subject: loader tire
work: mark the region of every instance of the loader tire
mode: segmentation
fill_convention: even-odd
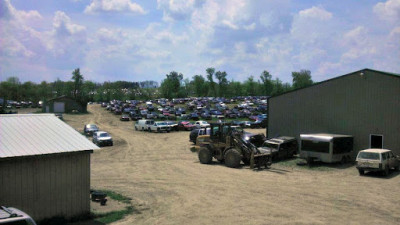
[[[250,165],[250,159],[246,158],[243,157],[242,162],[246,165]]]
[[[203,148],[205,147],[201,148],[200,149],[198,155],[198,156],[200,163],[204,164],[208,164],[211,163],[212,159],[212,155],[211,151],[207,148]]]
[[[231,149],[227,150],[224,156],[225,160],[225,165],[228,167],[232,168],[236,168],[240,166],[240,163],[242,159],[242,157],[238,150],[234,149]]]

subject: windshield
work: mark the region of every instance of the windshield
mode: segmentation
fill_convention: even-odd
[[[365,159],[376,160],[380,160],[380,155],[379,153],[367,152],[360,152],[358,156],[359,159]]]
[[[166,125],[166,123],[164,122],[159,122],[161,123],[156,123],[156,125]]]
[[[92,129],[97,129],[97,126],[92,124],[93,125],[88,125],[85,127]]]
[[[101,132],[100,137],[109,137],[109,134],[107,133],[102,133]]]

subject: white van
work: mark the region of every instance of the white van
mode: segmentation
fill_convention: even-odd
[[[332,134],[301,134],[300,137],[301,141],[300,146],[300,158],[306,159],[309,164],[316,160],[328,163],[340,162],[345,163],[352,160],[353,150],[353,136],[348,135]]]
[[[145,131],[149,130],[150,125],[154,124],[154,120],[151,120],[145,119],[143,120],[138,120],[135,124],[135,130],[138,130]]]

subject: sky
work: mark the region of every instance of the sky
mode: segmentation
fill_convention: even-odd
[[[85,79],[98,82],[124,80],[129,81],[142,81],[147,80],[162,81],[169,72],[176,71],[183,74],[185,78],[191,79],[195,75],[205,75],[207,67],[213,67],[218,71],[226,71],[228,80],[243,81],[252,75],[257,80],[264,69],[269,71],[272,76],[286,82],[292,82],[291,72],[305,69],[310,70],[314,81],[320,81],[366,68],[396,73],[400,73],[400,0],[335,0],[305,0],[301,1],[291,0],[145,0],[37,0],[33,1],[19,0],[0,0],[0,82],[11,76],[18,76],[21,82],[29,81],[38,82],[44,81],[51,82],[57,79],[70,80],[74,69],[79,68]]]

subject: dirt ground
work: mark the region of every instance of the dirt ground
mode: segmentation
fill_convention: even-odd
[[[95,189],[109,189],[131,198],[136,212],[113,224],[400,224],[400,177],[397,171],[387,178],[376,175],[359,176],[354,166],[338,167],[328,170],[313,170],[297,167],[289,167],[283,164],[273,164],[270,170],[254,171],[247,167],[236,169],[228,168],[216,162],[210,165],[200,164],[196,154],[190,152],[189,132],[151,133],[134,130],[133,122],[120,122],[119,118],[97,105],[89,105],[88,109],[90,113],[86,115],[64,115],[64,121],[80,131],[86,123],[95,123],[103,130],[108,131],[114,139],[114,146],[101,148],[93,153],[91,159],[91,186]],[[266,132],[262,129],[249,131],[256,132]]]

